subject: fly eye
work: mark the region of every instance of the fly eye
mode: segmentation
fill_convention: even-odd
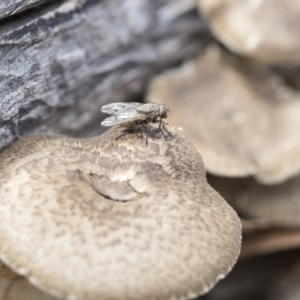
[[[160,113],[160,117],[163,118],[167,118],[167,111],[164,109],[162,109]]]

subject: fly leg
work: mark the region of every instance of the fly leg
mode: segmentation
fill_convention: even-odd
[[[167,140],[167,136],[164,134],[163,130],[165,130],[168,134],[169,136],[173,137],[171,133],[166,129],[165,124],[160,117],[159,125],[159,129],[161,132],[165,139],[166,140]]]
[[[142,124],[146,134],[146,145],[148,145],[148,141],[149,133],[146,127],[144,122],[142,122]]]
[[[166,128],[166,123],[162,121],[162,125],[163,129],[167,132],[170,137],[174,137],[173,136]]]
[[[130,124],[126,125],[124,129],[123,128],[123,133],[117,137],[116,136],[116,140],[117,140],[122,137],[126,135],[126,134],[130,134],[134,133],[134,131],[136,127],[137,126],[133,123],[134,124]]]
[[[115,138],[115,140],[117,140],[122,137],[126,135],[128,132],[124,131],[122,134]]]
[[[160,117],[159,125],[159,129],[164,137],[166,141],[167,139],[167,138],[164,133],[162,129],[163,125],[162,126],[163,122],[161,118]]]

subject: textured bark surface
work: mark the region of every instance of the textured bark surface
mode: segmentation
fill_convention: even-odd
[[[104,103],[129,100],[136,101],[141,96],[148,79],[155,74],[188,58],[195,56],[211,38],[195,10],[189,10],[194,5],[183,5],[180,1],[157,0],[153,1],[113,0],[108,1],[84,0],[50,1],[29,0],[23,1],[15,0],[1,2],[0,7],[0,55],[1,59],[0,80],[0,150],[22,135],[34,131],[57,132],[80,136],[97,134],[101,131],[100,124],[101,117],[100,108]]]
[[[2,19],[6,17],[11,16],[18,13],[23,11],[34,7],[41,4],[45,3],[47,0],[3,0],[0,3],[0,19]]]

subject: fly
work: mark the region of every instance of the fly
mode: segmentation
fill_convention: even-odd
[[[166,106],[162,104],[151,103],[141,104],[143,103],[129,102],[125,103],[119,102],[121,103],[111,103],[102,107],[101,110],[104,114],[105,113],[113,115],[107,118],[102,121],[101,125],[105,127],[109,127],[119,125],[124,125],[129,128],[133,128],[139,125],[142,125],[147,135],[146,140],[146,144],[148,144],[148,139],[149,133],[146,127],[147,123],[159,123],[159,129],[166,140],[167,138],[164,131],[170,136],[172,136],[170,132],[165,128],[166,123],[162,120],[168,117],[170,110]]]

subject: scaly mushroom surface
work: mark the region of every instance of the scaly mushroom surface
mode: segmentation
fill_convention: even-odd
[[[244,177],[252,175],[259,181],[267,184],[278,183],[298,174],[300,170],[300,141],[299,137],[300,127],[300,93],[288,87],[276,76],[264,67],[249,60],[238,58],[215,46],[211,46],[196,59],[186,63],[181,67],[158,76],[153,81],[149,89],[148,100],[153,102],[162,103],[172,108],[172,113],[168,118],[171,123],[183,127],[191,137],[203,157],[207,170],[212,174],[226,177]]]
[[[167,127],[174,137],[165,141],[156,126],[150,127],[152,132],[147,145],[140,133],[123,134],[118,126],[98,137],[86,139],[78,139],[40,135],[28,136],[16,142],[0,154],[0,258],[16,272],[25,276],[35,285],[49,293],[67,299],[97,300],[102,299],[189,299],[205,293],[214,286],[216,282],[227,274],[237,259],[240,249],[241,228],[239,219],[234,211],[219,194],[207,184],[204,166],[200,155],[181,129]]]
[[[300,27],[300,0],[241,0],[237,1],[233,0],[198,0],[199,7],[201,14],[205,16],[212,31],[218,39],[234,52],[255,58],[268,63],[277,64],[292,64],[300,62],[300,41],[299,37]]]

